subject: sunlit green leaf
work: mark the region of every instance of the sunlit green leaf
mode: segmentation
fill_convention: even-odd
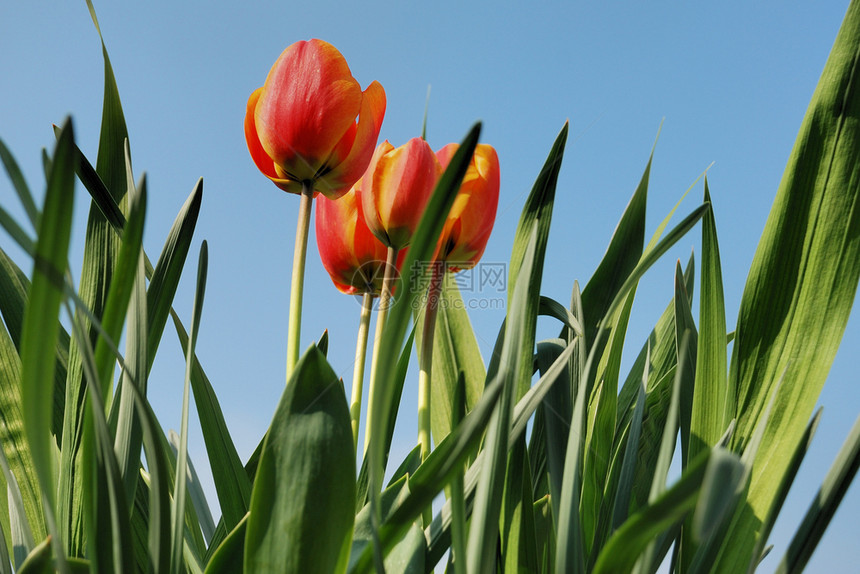
[[[774,488],[787,468],[824,384],[847,322],[860,276],[860,211],[857,207],[860,192],[860,131],[860,74],[856,74],[860,51],[860,3],[851,2],[804,119],[781,182],[761,240],[754,257],[741,302],[729,376],[730,387],[738,390],[737,429],[732,446],[741,449],[750,439],[777,382],[785,371],[785,381],[776,399],[776,410],[781,415],[773,420],[756,457],[748,500],[752,511],[744,513],[724,544],[733,549],[715,566],[728,571],[743,571],[749,564],[757,530],[777,498]]]
[[[287,573],[342,572],[346,569],[353,526],[355,491],[355,456],[347,401],[340,381],[316,346],[312,345],[300,360],[285,389],[266,438],[255,479],[245,540],[244,567],[246,572],[270,571]]]

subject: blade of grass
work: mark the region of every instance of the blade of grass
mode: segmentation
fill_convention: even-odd
[[[62,285],[70,239],[74,190],[74,161],[72,146],[74,140],[72,124],[67,119],[55,149],[54,166],[49,177],[43,213],[40,222],[33,276],[21,334],[21,400],[24,428],[43,499],[43,510],[59,564],[63,567],[63,549],[54,514],[53,456],[51,446],[50,426],[45,424],[53,416],[53,400],[45,400],[53,395],[56,354],[56,342],[61,328],[58,318],[62,295]]]
[[[784,476],[778,488],[778,496],[774,505],[763,523],[752,554],[752,557],[747,574],[753,574],[757,566],[766,555],[768,550],[765,545],[775,522],[806,453],[811,446],[813,438],[822,414],[822,409],[820,406],[807,426],[804,436],[793,456],[787,472]]]
[[[773,486],[780,481],[803,434],[842,337],[860,278],[860,208],[860,148],[855,144],[860,138],[860,108],[858,63],[860,59],[860,2],[851,2],[802,123],[754,259],[742,297],[729,373],[730,387],[738,390],[737,414],[738,426],[732,446],[739,450],[749,441],[781,372],[786,371],[785,382],[777,401],[779,416],[768,430],[756,459],[748,499],[749,509],[730,533],[726,545],[734,549],[714,567],[744,572],[750,561],[757,531],[777,498]]]
[[[586,318],[585,332],[586,340],[595,341],[598,324],[603,317],[608,317],[609,307],[624,283],[640,260],[643,252],[648,185],[653,157],[660,131],[659,129],[642,176],[614,232],[603,258],[582,292],[582,300]]]
[[[676,363],[680,369],[684,379],[681,384],[679,419],[679,428],[681,444],[681,462],[683,470],[691,459],[690,454],[691,420],[692,415],[695,372],[697,361],[698,333],[692,313],[689,295],[686,290],[684,279],[679,260],[675,266],[674,287],[674,299],[676,355]],[[688,346],[683,354],[688,364],[681,366],[679,362],[682,354],[682,344],[686,338]]]
[[[26,513],[24,503],[17,479],[12,472],[8,461],[2,449],[0,449],[0,463],[7,488],[8,495],[10,535],[13,551],[14,565],[16,569],[21,567],[22,562],[35,546],[35,542]],[[2,563],[8,566],[8,557],[6,544],[4,538],[1,550],[6,556],[6,561]]]
[[[534,352],[537,312],[540,302],[540,290],[544,259],[550,229],[555,193],[570,124],[566,121],[556,138],[526,201],[515,233],[508,275],[508,309],[512,307],[514,290],[520,273],[525,265],[524,259],[532,234],[536,233],[535,257],[533,266],[529,270],[531,277],[528,285],[529,291],[526,299],[527,309],[522,326],[523,332],[520,351],[519,370],[513,375],[517,385],[515,398],[520,399],[529,388],[532,372],[531,358]]]
[[[147,342],[148,346],[148,370],[151,369],[173,301],[190,247],[202,200],[203,190],[203,180],[200,178],[180,210],[171,228],[153,271],[150,276],[150,284],[147,292],[148,328]],[[174,322],[178,321],[174,316]]]
[[[455,568],[460,567],[465,568],[467,554],[466,550],[468,534],[464,483],[465,465],[461,473],[457,473],[451,483],[449,499],[451,500],[452,516],[452,542],[451,546],[452,558]],[[466,414],[466,392],[465,377],[461,374],[458,378],[452,413],[453,413],[453,424],[455,428],[461,423]]]
[[[805,567],[860,467],[860,417],[858,417],[832,465],[793,538],[786,553],[776,571],[781,574],[785,572],[801,572]]]
[[[606,501],[607,495],[615,496],[605,489],[605,479],[611,463],[609,456],[615,437],[619,372],[627,327],[636,292],[635,286],[627,296],[624,305],[613,322],[608,344],[602,351],[602,357],[597,369],[598,386],[590,392],[588,415],[588,425],[584,445],[582,496],[580,504],[580,514],[583,526],[584,544],[587,549],[598,548],[603,544],[608,533],[605,522],[604,527],[600,529],[598,519],[602,505],[611,506]]]
[[[204,538],[207,544],[211,541],[215,528],[215,524],[200,481],[195,469],[191,458],[187,456],[187,492],[198,519]],[[170,430],[168,434],[168,439],[175,456],[178,456],[181,440],[180,436],[175,431]]]
[[[393,404],[399,406],[410,360],[416,330],[413,328],[407,340],[396,367],[395,379],[393,385]],[[365,455],[359,474],[356,487],[356,514],[369,502],[368,486],[369,482],[369,458]],[[395,428],[396,416],[390,416],[389,425],[386,430],[384,447],[383,466],[387,465],[391,445]]]
[[[619,484],[612,504],[613,508],[612,531],[619,529],[628,518],[632,486],[634,478],[641,433],[645,404],[645,382],[640,383],[640,389],[633,415],[621,469]]]
[[[507,318],[508,323],[498,373],[502,386],[501,396],[487,428],[484,446],[484,467],[476,492],[467,551],[467,569],[471,572],[495,572],[495,556],[499,533],[498,525],[505,482],[510,420],[518,385],[517,375],[522,371],[521,360],[522,346],[525,330],[537,248],[539,228],[535,222],[528,246],[523,257],[519,273],[511,276],[517,278]]]
[[[7,542],[5,533],[2,527],[0,527],[0,574],[13,574],[10,557],[8,553]]]
[[[39,229],[39,220],[40,214],[24,177],[16,161],[4,142],[0,138],[0,158],[23,207],[26,214],[33,229]]]
[[[81,435],[85,388],[81,360],[81,352],[77,343],[72,342],[69,355],[62,448],[59,480],[58,499],[61,503],[58,509],[58,522],[70,555],[77,556],[85,554],[85,540],[80,506],[72,502],[81,499],[82,493],[79,445],[81,441]],[[122,213],[126,211],[128,200],[127,172],[125,158],[125,144],[128,134],[115,77],[105,45],[102,40],[102,55],[104,63],[104,90],[101,127],[96,165],[96,171]],[[101,210],[93,203],[89,211],[80,284],[80,298],[96,317],[102,316],[120,242]],[[92,3],[87,1],[97,32],[99,27]],[[97,334],[88,329],[88,336],[93,342]]]
[[[641,509],[627,520],[612,536],[602,550],[593,571],[595,574],[630,571],[640,555],[652,538],[679,520],[694,508],[707,470],[711,459],[711,452],[704,452],[688,466],[688,470],[675,484],[652,503]]]
[[[186,496],[187,482],[186,478],[188,461],[187,447],[188,433],[188,415],[190,396],[190,382],[194,361],[196,343],[198,335],[205,293],[206,280],[208,268],[208,248],[205,239],[200,249],[197,281],[194,302],[192,309],[192,323],[186,353],[186,367],[181,418],[179,452],[177,457],[176,476],[174,482],[172,522],[173,520],[170,570],[171,574],[180,574],[182,570]]]
[[[204,574],[232,574],[242,571],[244,547],[248,515],[246,515],[224,539],[207,562]]]
[[[126,349],[123,371],[111,411],[111,427],[115,429],[114,447],[117,454],[126,494],[126,502],[129,508],[133,508],[141,465],[142,429],[136,409],[136,400],[129,386],[140,384],[144,393],[146,388],[146,336],[146,294],[142,244],[138,243],[138,253],[134,271],[129,268],[129,272],[132,279],[131,294],[127,312]],[[130,226],[129,233],[124,236],[124,241],[131,241],[134,234],[134,227]],[[145,180],[141,179],[141,189],[144,189]]]
[[[477,444],[500,395],[502,378],[497,376],[486,387],[485,393],[476,408],[464,419],[464,423],[453,432],[454,437],[447,439],[434,450],[413,478],[411,484],[414,496],[425,497],[410,506],[415,513],[424,500],[432,500],[437,485],[447,483],[459,464],[465,461],[465,457]],[[548,393],[559,381],[565,372],[569,360],[576,346],[569,345],[556,359],[539,380],[517,404],[514,410],[508,444],[512,444],[523,436],[535,410],[541,405]],[[446,503],[441,514],[437,516],[427,529],[429,563],[435,563],[441,555],[450,525],[450,504]],[[483,470],[484,454],[482,450],[467,471],[464,486],[467,506],[472,505],[479,478]],[[506,329],[502,328],[497,343],[497,351],[501,348]],[[414,515],[405,512],[399,514],[405,521]],[[423,490],[418,489],[422,483],[428,486]],[[496,370],[491,365],[490,372]]]
[[[688,364],[684,355],[679,362],[680,368],[676,369],[665,424],[661,438],[660,448],[651,485],[648,502],[652,503],[666,491],[669,469],[674,455],[679,426],[680,396],[680,389],[683,378],[683,367]],[[657,552],[657,541],[651,541],[638,562],[633,574],[642,574],[655,571],[665,555]],[[689,347],[689,340],[682,340],[681,353],[685,355]],[[643,374],[643,379],[647,381],[647,375]]]
[[[21,379],[21,362],[9,335],[4,327],[0,324],[0,448],[0,461],[3,465],[5,480],[0,481],[0,496],[9,487],[9,513],[2,517],[2,521],[15,541],[17,533],[12,527],[10,520],[13,508],[26,526],[26,531],[30,534],[32,522],[35,526],[34,530],[44,539],[46,535],[40,491],[32,457],[23,432],[21,394],[19,383]],[[31,542],[26,545],[29,551],[34,545],[32,533],[23,539]],[[16,561],[16,566],[20,566],[20,561]]]
[[[88,371],[89,397],[94,412],[86,414],[83,447],[89,454],[85,455],[84,476],[90,476],[84,487],[91,489],[92,499],[91,511],[95,524],[90,525],[91,537],[109,527],[113,545],[90,544],[98,549],[94,554],[100,567],[126,571],[133,566],[131,554],[125,550],[131,548],[128,521],[130,504],[134,499],[134,491],[140,462],[138,453],[124,452],[123,464],[125,476],[119,466],[114,449],[114,440],[106,420],[104,403],[111,394],[112,375],[116,361],[116,349],[113,341],[119,340],[138,277],[147,196],[145,178],[141,180],[139,191],[134,192],[129,156],[126,152],[127,182],[131,191],[128,222],[115,265],[116,275],[109,288],[100,325],[103,336],[97,340],[92,356],[92,364],[83,366]],[[76,320],[77,335],[81,345],[87,345],[86,327]],[[129,402],[122,424],[129,424],[125,417],[134,416]],[[83,362],[90,360],[88,352]],[[108,500],[103,500],[106,491]]]
[[[702,219],[702,266],[699,315],[700,329],[693,390],[689,447],[690,457],[695,457],[699,451],[715,445],[724,432],[734,413],[734,392],[728,387],[727,374],[726,322],[720,259],[714,212],[706,178],[704,186],[704,202],[712,207]]]
[[[221,407],[213,388],[195,355],[190,379],[194,395],[194,399],[212,472],[216,490],[226,528],[232,530],[247,512],[251,497],[251,481],[242,464],[235,446],[226,424]],[[176,313],[171,310],[174,325],[184,353],[188,352],[189,338]]]

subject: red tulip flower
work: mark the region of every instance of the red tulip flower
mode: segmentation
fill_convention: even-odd
[[[479,144],[476,148],[460,188],[444,225],[437,251],[437,260],[448,262],[448,268],[455,272],[459,270],[472,268],[482,256],[492,230],[497,210],[500,185],[500,171],[497,153],[491,145]],[[436,155],[442,167],[447,167],[459,144],[451,143],[439,150]]]
[[[384,244],[395,249],[399,249],[409,244],[431,195],[442,173],[441,165],[427,142],[420,138],[413,138],[401,147],[395,148],[386,140],[377,147],[364,178],[362,197],[363,210],[368,227]]]
[[[345,195],[335,201],[322,197],[317,200],[316,215],[316,237],[322,262],[337,288],[342,292],[349,294],[368,293],[376,296],[381,292],[387,249],[368,228],[363,214],[361,196],[361,185],[363,180],[359,180]]]
[[[367,168],[377,141],[386,106],[385,94],[381,85],[374,80],[363,92],[351,73],[345,59],[336,48],[320,39],[295,42],[282,53],[271,69],[263,87],[254,91],[248,100],[244,125],[246,140],[253,160],[262,173],[284,191],[301,195],[303,185],[310,185],[313,190],[333,199],[345,194]]]

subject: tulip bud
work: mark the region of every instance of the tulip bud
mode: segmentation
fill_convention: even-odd
[[[253,92],[248,101],[244,125],[246,140],[253,160],[262,173],[284,191],[301,194],[303,183],[311,185],[315,191],[334,199],[346,193],[368,166],[378,137],[386,106],[385,92],[376,80],[363,91],[353,77],[344,58],[337,49],[323,41],[315,39],[294,43],[282,53],[271,69],[263,87]]]
[[[414,138],[396,149],[387,140],[377,147],[364,178],[364,188],[362,194],[362,203],[366,222],[371,231],[387,246],[400,249],[409,244],[442,171],[441,165],[427,142],[420,138]]]
[[[371,232],[367,226],[362,210],[361,191],[362,180],[359,180],[346,194],[334,201],[323,197],[318,199],[316,209],[316,236],[321,259],[324,266],[338,289],[346,294],[368,293],[379,295],[382,286],[387,249]]]
[[[500,171],[497,153],[491,145],[479,144],[476,148],[460,188],[444,225],[437,249],[437,260],[448,262],[448,267],[453,271],[472,268],[481,258],[492,230],[498,205],[500,182]],[[447,166],[459,146],[453,143],[447,145],[437,152],[437,157],[443,168]]]

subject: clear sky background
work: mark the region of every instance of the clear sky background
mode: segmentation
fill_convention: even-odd
[[[176,214],[199,177],[204,177],[204,196],[194,247],[174,306],[189,323],[198,246],[204,238],[210,243],[210,267],[198,354],[216,390],[241,456],[246,460],[267,427],[283,388],[289,280],[298,198],[279,191],[257,171],[248,154],[242,131],[245,103],[283,49],[296,40],[320,37],[342,51],[362,87],[377,79],[385,87],[388,104],[381,135],[397,146],[420,133],[428,84],[432,86],[427,138],[434,149],[461,139],[476,120],[483,120],[482,140],[498,149],[502,172],[499,213],[483,262],[506,263],[522,205],[557,133],[568,118],[571,129],[559,182],[543,282],[543,294],[567,303],[574,279],[584,285],[597,265],[644,168],[662,119],[666,118],[655,152],[649,196],[647,236],[710,163],[709,180],[720,240],[729,329],[734,327],[746,274],[797,131],[844,14],[848,2],[667,3],[455,2],[228,2],[158,0],[138,3],[96,1],[96,8],[115,71],[129,129],[134,171],[147,173],[149,196],[145,248],[156,258]],[[94,161],[101,113],[103,71],[99,41],[84,1],[30,0],[0,6],[0,135],[19,161],[32,188],[43,194],[40,149],[54,146],[51,125],[72,114],[80,147]],[[770,541],[776,546],[761,568],[772,571],[860,410],[856,363],[860,341],[860,320],[854,312],[821,399],[825,416]],[[311,237],[306,278],[303,348],[329,328],[331,363],[350,385],[359,302],[336,291],[320,263]],[[675,261],[700,252],[698,227],[642,279],[631,319],[625,363],[627,367],[671,297]],[[848,572],[860,562],[856,517],[860,509],[860,488],[853,486],[808,568],[812,572]],[[178,428],[184,367],[176,336],[168,325],[150,381],[150,397],[165,427]],[[415,443],[416,376],[409,376],[392,459],[399,460]],[[475,309],[470,313],[484,356],[488,354],[505,311]],[[79,279],[88,194],[78,185],[72,258],[73,272]],[[216,501],[200,433],[193,423],[190,452],[212,500]],[[22,214],[6,176],[0,177],[0,203],[15,214]],[[682,205],[677,221],[701,202],[701,181]],[[31,265],[3,234],[0,243],[27,270]],[[557,325],[540,322],[538,338],[555,337]],[[466,298],[485,299],[496,294],[480,290]]]

